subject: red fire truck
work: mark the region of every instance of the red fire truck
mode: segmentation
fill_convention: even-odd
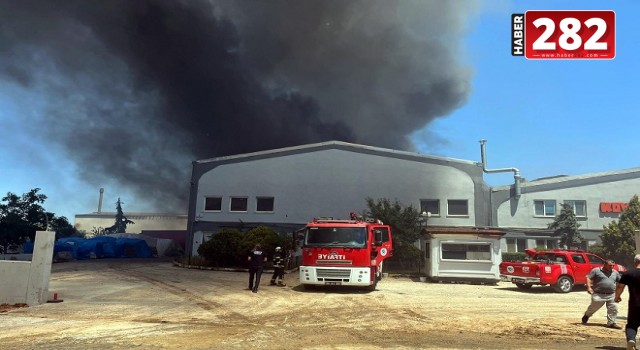
[[[383,261],[393,255],[391,229],[378,220],[364,220],[353,212],[349,220],[339,220],[331,218],[316,218],[307,224],[304,230],[302,246],[302,259],[300,269],[300,282],[305,287],[323,285],[360,286],[375,290],[377,283],[382,277]]]

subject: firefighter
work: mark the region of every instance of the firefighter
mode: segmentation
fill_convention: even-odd
[[[263,266],[267,259],[265,252],[263,252],[260,244],[256,244],[254,248],[250,253],[248,257],[248,260],[250,264],[249,273],[249,290],[252,290],[253,293],[257,293],[259,286],[261,277],[263,270]]]
[[[285,257],[282,247],[276,247],[273,259],[274,272],[269,285],[277,285],[283,287],[287,285],[284,282]]]

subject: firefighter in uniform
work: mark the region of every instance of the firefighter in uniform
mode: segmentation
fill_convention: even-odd
[[[274,272],[269,285],[287,286],[284,282],[285,257],[282,247],[276,247],[273,259]]]

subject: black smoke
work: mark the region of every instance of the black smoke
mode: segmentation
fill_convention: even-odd
[[[184,210],[188,193],[187,186],[193,160],[331,140],[338,140],[399,149],[412,149],[408,135],[463,104],[470,89],[470,74],[457,57],[470,1],[352,0],[184,0],[18,0],[0,0],[0,73],[5,85],[35,93],[46,101],[44,111],[37,116],[25,117],[25,123],[46,125],[47,142],[62,146],[77,165],[80,176],[92,184],[107,180],[124,186],[155,203],[158,210]]]

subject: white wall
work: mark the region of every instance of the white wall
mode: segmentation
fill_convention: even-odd
[[[546,229],[549,223],[553,222],[554,217],[534,217],[534,200],[556,200],[556,216],[560,213],[562,203],[566,200],[585,200],[587,206],[586,210],[587,218],[577,218],[582,230],[600,230],[611,222],[617,220],[619,215],[611,213],[601,213],[599,208],[600,202],[617,202],[628,203],[632,196],[640,193],[640,178],[583,185],[572,185],[568,188],[554,188],[546,190],[536,190],[545,187],[532,182],[525,185],[526,189],[518,201],[516,210],[512,210],[513,201],[507,201],[501,204],[497,210],[498,227],[522,227]]]
[[[430,225],[445,224],[455,226],[474,226],[476,221],[474,182],[469,174],[451,166],[371,154],[367,154],[337,149],[328,149],[314,152],[284,155],[270,158],[249,159],[220,165],[203,174],[199,181],[195,214],[203,221],[226,222],[305,223],[317,216],[327,216],[345,219],[350,212],[364,210],[366,206],[365,198],[386,198],[419,208],[419,199],[439,199],[441,216],[430,218]],[[469,200],[469,215],[464,217],[447,217],[447,199],[458,199]],[[248,197],[248,213],[229,213],[230,200],[231,196]],[[255,213],[257,196],[274,197],[274,211],[270,213]],[[204,196],[222,196],[222,212],[204,212]]]
[[[455,237],[435,237],[430,240],[430,260],[427,264],[427,275],[435,279],[477,280],[500,280],[499,273],[499,265],[501,262],[501,248],[500,239],[495,238],[477,237],[473,238],[465,237]],[[491,244],[491,261],[469,260],[443,260],[441,257],[441,245],[444,243],[470,244],[485,243]]]
[[[35,239],[33,256],[32,261],[28,262],[22,261],[0,261],[0,303],[10,304],[25,303],[31,306],[40,304],[47,301],[52,261],[55,236],[55,232],[37,231]]]

